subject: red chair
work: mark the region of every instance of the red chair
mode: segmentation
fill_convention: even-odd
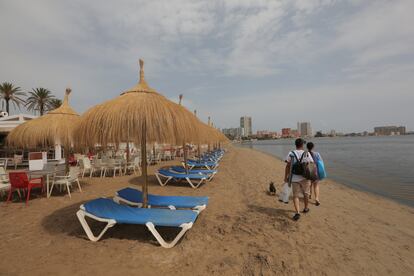
[[[12,193],[16,190],[19,191],[19,189],[27,189],[27,195],[26,204],[27,204],[30,197],[30,195],[32,188],[41,188],[42,190],[42,194],[44,191],[44,187],[43,178],[33,178],[29,180],[26,172],[10,172],[9,174],[9,178],[11,186],[10,188],[8,197],[7,202],[10,202]]]

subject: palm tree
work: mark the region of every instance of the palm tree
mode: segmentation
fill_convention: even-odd
[[[45,112],[45,111],[49,110],[51,105],[51,100],[55,99],[54,98],[53,94],[48,89],[44,88],[35,88],[29,92],[29,96],[26,101],[26,106],[28,110],[30,110],[34,111],[38,110],[41,117]]]
[[[11,83],[7,82],[3,82],[5,83],[0,84],[0,98],[2,101],[2,107],[3,107],[5,103],[7,113],[9,113],[9,102],[11,102],[15,108],[17,106],[20,110],[20,104],[25,104],[25,101],[20,97],[26,95],[26,93],[22,91],[20,87],[16,87]]]
[[[52,99],[50,101],[50,105],[49,110],[53,110],[61,106],[62,104],[62,100],[57,98]]]

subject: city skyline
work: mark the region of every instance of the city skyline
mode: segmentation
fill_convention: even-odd
[[[351,131],[347,132],[339,130],[334,128],[327,130],[320,130],[322,129],[313,130],[311,122],[296,122],[296,129],[290,126],[286,126],[278,129],[268,129],[270,128],[258,129],[254,128],[251,122],[253,117],[247,116],[241,116],[240,119],[240,126],[236,127],[233,126],[222,128],[221,129],[224,134],[236,137],[247,137],[246,133],[243,126],[242,122],[241,122],[243,118],[249,118],[250,120],[251,133],[253,136],[262,134],[266,133],[270,134],[274,136],[284,136],[284,132],[284,130],[289,137],[292,133],[295,136],[313,136],[318,133],[332,136],[349,134],[356,133],[361,133],[381,135],[391,135],[394,133],[398,135],[413,132],[405,126],[401,125],[380,125],[371,127],[371,128],[359,131]],[[302,130],[305,129],[305,132]]]

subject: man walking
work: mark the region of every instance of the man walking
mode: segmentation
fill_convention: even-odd
[[[305,213],[309,212],[308,203],[308,197],[310,193],[310,181],[306,179],[302,176],[303,170],[303,166],[300,166],[304,163],[313,162],[312,156],[303,150],[305,142],[303,139],[299,138],[295,140],[296,150],[290,151],[285,160],[286,164],[285,173],[285,182],[290,182],[292,186],[294,207],[296,212],[293,218],[296,222],[300,217],[299,208],[299,194],[302,193],[304,198],[304,208],[302,212]]]

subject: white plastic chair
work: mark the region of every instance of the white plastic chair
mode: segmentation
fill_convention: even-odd
[[[11,185],[10,184],[7,173],[6,172],[4,168],[5,167],[0,167],[0,193],[3,197],[5,193],[5,192],[9,190]]]
[[[130,170],[132,169],[135,175],[137,171],[137,169],[140,173],[141,175],[142,171],[141,173],[140,162],[140,157],[138,156],[136,157],[135,157],[133,161],[127,164],[127,166],[125,168],[125,174]]]
[[[20,155],[14,154],[13,160],[13,164],[15,168],[15,170],[17,169],[18,165],[22,164],[23,162],[23,155]]]
[[[120,176],[122,176],[122,167],[121,162],[118,162],[114,159],[109,159],[107,162],[107,166],[105,168],[103,176],[106,177],[106,173],[108,169],[113,171],[113,177],[115,177],[116,173],[117,170]]]
[[[101,159],[95,159],[95,163],[93,164],[94,172],[96,171],[100,171],[100,177],[103,177],[105,171],[107,167],[106,163]]]
[[[82,192],[82,191],[79,180],[80,170],[78,167],[70,167],[70,169],[68,175],[64,176],[54,176],[52,185],[49,192],[48,196],[49,198],[53,190],[54,186],[60,186],[60,189],[65,188],[66,188],[67,191],[70,198],[71,198],[70,188],[72,187],[72,183],[76,182],[78,186],[80,192]]]
[[[85,173],[85,172],[89,173],[89,176],[92,177],[94,171],[94,167],[92,166],[90,161],[87,157],[83,157],[80,162],[82,173],[82,178],[84,177]]]

